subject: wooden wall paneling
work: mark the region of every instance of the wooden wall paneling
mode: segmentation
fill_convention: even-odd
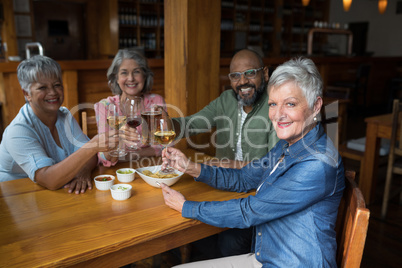
[[[193,114],[201,110],[213,100],[218,97],[221,91],[220,87],[219,76],[220,68],[219,64],[220,56],[220,36],[221,6],[220,1],[190,1],[189,18],[194,18],[189,20],[189,69],[187,86],[189,106],[188,113]],[[199,134],[192,139],[202,151],[210,155],[215,155],[215,151],[214,140],[211,140],[211,134],[216,130],[213,128],[210,133]]]
[[[3,6],[4,21],[2,25],[1,32],[2,30],[1,36],[2,34],[3,43],[7,45],[7,49],[5,53],[5,54],[7,61],[9,56],[18,56],[18,47],[16,33],[15,23],[13,9],[13,0],[2,0]]]
[[[73,70],[69,70],[67,71],[63,71],[62,76],[64,88],[64,99],[63,106],[67,107],[70,111],[78,105],[78,86],[77,71]],[[74,113],[73,115],[79,123],[80,117],[79,113]]]
[[[187,95],[188,63],[188,0],[164,0],[165,34],[165,59],[165,99],[167,103],[170,116],[175,117],[188,115]],[[182,141],[175,146],[178,148],[186,148],[186,143]]]
[[[118,41],[119,40],[118,33],[119,24],[118,15],[118,2],[115,0],[103,0],[98,4],[100,8],[100,17],[98,13],[97,19],[99,22],[99,27],[98,31],[99,39],[99,46],[100,58],[109,58],[113,57],[117,53],[119,44]]]
[[[99,59],[99,46],[101,42],[100,37],[98,33],[98,29],[99,27],[97,23],[93,23],[98,21],[99,12],[98,10],[101,5],[95,0],[89,0],[86,5],[86,33],[87,36],[86,41],[87,59]]]
[[[219,96],[220,92],[219,84],[220,56],[220,26],[221,6],[220,1],[208,0],[210,1],[189,1],[189,19],[188,23],[189,27],[188,32],[188,76],[187,87],[189,102],[193,104],[189,106],[189,113],[194,114],[203,108],[213,100]],[[194,100],[194,106],[192,100]]]
[[[14,118],[18,113],[20,109],[25,103],[25,99],[23,95],[22,90],[18,81],[17,74],[15,73],[7,73],[3,75],[4,79],[4,84],[5,100],[3,104],[3,110],[5,119],[4,124],[5,128]]]
[[[219,62],[220,54],[219,50],[220,38],[220,1],[210,0],[202,1],[180,0],[165,0],[164,4],[165,10],[165,94],[167,104],[170,105],[169,112],[170,116],[184,116],[192,114],[198,111],[219,95]],[[177,147],[186,146],[183,142]],[[173,109],[174,106],[177,110]]]

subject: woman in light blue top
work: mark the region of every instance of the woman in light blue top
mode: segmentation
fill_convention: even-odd
[[[19,63],[17,74],[26,102],[17,115],[4,132],[0,148],[0,181],[5,181],[28,177],[33,181],[51,190],[55,190],[64,186],[69,188],[69,192],[82,193],[92,188],[91,177],[91,172],[97,163],[96,153],[109,150],[107,144],[100,144],[99,140],[109,140],[107,136],[101,138],[97,135],[91,140],[83,133],[78,124],[67,108],[61,107],[64,97],[61,68],[57,62],[45,56],[38,55]],[[109,132],[111,142],[118,141],[113,132]]]

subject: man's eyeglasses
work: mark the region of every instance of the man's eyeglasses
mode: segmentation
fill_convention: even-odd
[[[254,69],[250,69],[243,72],[237,72],[229,73],[228,75],[229,79],[233,82],[236,82],[240,80],[241,79],[241,75],[243,74],[245,78],[250,79],[254,79],[256,76],[258,71],[262,70],[265,67],[260,67],[262,68]]]

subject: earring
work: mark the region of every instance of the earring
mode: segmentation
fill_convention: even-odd
[[[313,120],[316,121],[317,121],[317,117],[314,117]]]

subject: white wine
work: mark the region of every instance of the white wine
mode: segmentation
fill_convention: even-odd
[[[158,110],[153,110],[155,111],[146,111],[141,114],[141,115],[143,119],[142,124],[143,122],[142,133],[142,143],[145,144],[149,145],[153,145],[155,144],[153,132],[157,129],[154,129],[154,127],[153,122],[154,122],[162,117],[162,112]]]
[[[154,133],[155,140],[160,144],[165,146],[169,144],[173,141],[176,136],[176,133],[173,131],[158,131]]]
[[[127,119],[126,116],[119,116],[115,117],[113,116],[109,116],[107,117],[107,121],[109,125],[109,126],[117,130],[118,130],[125,124]]]

